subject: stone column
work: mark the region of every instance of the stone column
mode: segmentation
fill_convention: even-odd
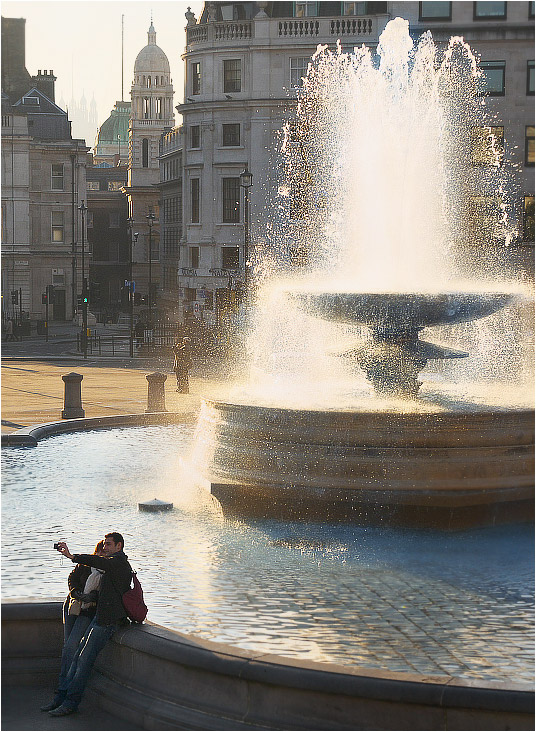
[[[81,383],[83,376],[76,373],[72,372],[62,376],[65,386],[64,408],[61,415],[63,419],[83,418],[86,414],[82,407],[81,390]]]
[[[165,390],[164,385],[168,375],[157,372],[145,376],[148,382],[148,399],[146,413],[157,412],[166,412],[165,401]]]

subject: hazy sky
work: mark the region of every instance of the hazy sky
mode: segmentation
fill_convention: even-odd
[[[157,42],[169,59],[175,95],[174,105],[182,101],[183,67],[181,55],[184,51],[186,19],[184,15],[189,5],[198,18],[204,3],[196,1],[158,0],[149,3],[144,0],[129,0],[125,2],[114,0],[7,0],[2,2],[2,16],[7,17],[26,17],[26,68],[32,76],[40,69],[53,70],[56,77],[56,101],[64,100],[67,106],[73,95],[77,102],[84,91],[88,106],[94,94],[99,116],[99,126],[107,118],[116,100],[121,99],[121,16],[124,15],[124,99],[129,101],[135,57],[147,43],[147,34],[152,13]]]

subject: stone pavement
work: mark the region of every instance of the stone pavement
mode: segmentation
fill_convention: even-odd
[[[51,689],[40,687],[23,686],[19,687],[2,686],[2,730],[53,730],[57,731],[68,730],[134,730],[143,729],[109,714],[90,702],[86,697],[82,702],[78,713],[64,718],[53,718],[46,713],[40,712],[40,706],[44,705],[50,701],[51,695]]]
[[[64,383],[61,377],[73,371],[82,375],[82,402],[86,418],[117,414],[132,414],[143,413],[147,405],[147,374],[157,371],[168,374],[165,389],[167,410],[190,414],[198,411],[201,395],[210,396],[228,382],[229,364],[195,359],[190,378],[190,395],[177,394],[171,356],[155,354],[131,359],[127,355],[115,357],[88,355],[87,361],[76,351],[76,328],[70,324],[62,324],[63,328],[46,342],[43,336],[26,337],[20,342],[2,343],[2,433],[11,432],[20,427],[60,420],[64,399]]]

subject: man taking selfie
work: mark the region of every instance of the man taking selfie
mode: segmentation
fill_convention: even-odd
[[[132,572],[127,555],[123,552],[124,540],[122,535],[116,532],[112,532],[105,535],[102,553],[104,557],[93,554],[71,554],[65,542],[60,542],[56,545],[57,551],[77,564],[96,568],[103,572],[97,603],[96,613],[80,643],[69,670],[64,680],[60,681],[60,686],[53,701],[49,705],[42,707],[42,711],[48,711],[51,716],[64,716],[76,712],[92,670],[97,655],[120,626],[128,623],[127,616],[121,597],[130,587]]]

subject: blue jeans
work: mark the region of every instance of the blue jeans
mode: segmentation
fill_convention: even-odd
[[[65,631],[66,636],[61,659],[61,665],[58,688],[60,689],[64,688],[67,676],[80,643],[93,619],[84,615],[75,616],[71,615],[66,618]],[[70,631],[67,636],[67,631],[70,626]]]
[[[93,619],[78,645],[68,672],[60,682],[58,694],[56,700],[61,702],[66,708],[76,709],[80,702],[97,656],[118,628],[119,624],[99,625]]]

